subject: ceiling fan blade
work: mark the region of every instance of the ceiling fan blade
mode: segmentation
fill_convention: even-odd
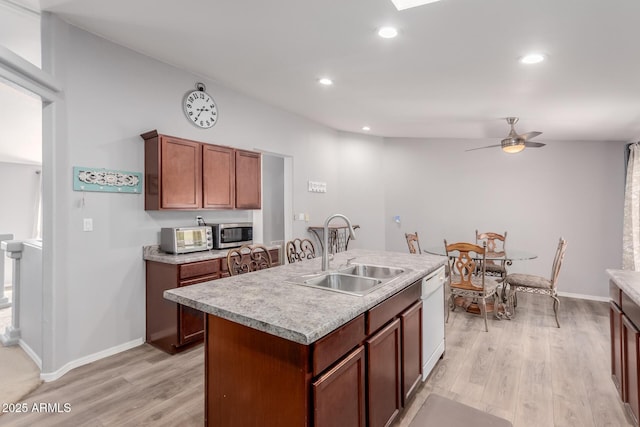
[[[542,132],[535,131],[533,132],[529,132],[524,134],[518,135],[519,137],[524,139],[527,140],[531,139],[542,134]]]
[[[481,147],[465,150],[466,151],[472,151],[482,149],[488,148],[499,147],[502,145],[500,144],[496,144],[498,145],[492,145]]]
[[[547,144],[543,143],[530,141],[526,141],[525,144],[526,147],[537,148],[545,146]]]

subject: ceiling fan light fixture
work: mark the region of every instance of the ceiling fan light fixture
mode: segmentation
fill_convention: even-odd
[[[514,154],[522,151],[525,147],[525,140],[521,138],[506,138],[501,141],[501,147],[503,151],[510,154]]]

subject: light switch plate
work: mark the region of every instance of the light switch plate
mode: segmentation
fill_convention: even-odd
[[[308,181],[308,192],[326,193],[327,191],[327,182]]]
[[[93,231],[93,222],[92,218],[84,218],[83,221],[83,231],[88,232]]]

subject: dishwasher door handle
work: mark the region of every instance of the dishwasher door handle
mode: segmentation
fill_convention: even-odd
[[[443,286],[445,281],[445,276],[444,269],[442,266],[436,273],[423,279],[422,292],[422,298],[424,299],[428,297],[435,292],[442,286]]]

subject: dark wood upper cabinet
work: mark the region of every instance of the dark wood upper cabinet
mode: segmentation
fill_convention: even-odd
[[[206,209],[216,209],[223,208],[230,209],[234,207],[236,182],[235,165],[235,152],[232,148],[212,145],[208,144],[203,144],[203,207]]]
[[[261,154],[254,152],[199,142],[160,134],[155,130],[141,135],[145,142],[145,210],[159,210],[242,209],[261,209]]]
[[[200,196],[202,183],[200,176],[202,163],[201,156],[201,145],[196,142],[174,138],[162,137],[161,142],[161,160],[162,191],[162,207],[170,209],[192,209],[201,207],[201,200]]]
[[[260,153],[241,150],[236,150],[235,154],[236,170],[236,208],[243,209],[257,209],[261,208],[261,157]]]

